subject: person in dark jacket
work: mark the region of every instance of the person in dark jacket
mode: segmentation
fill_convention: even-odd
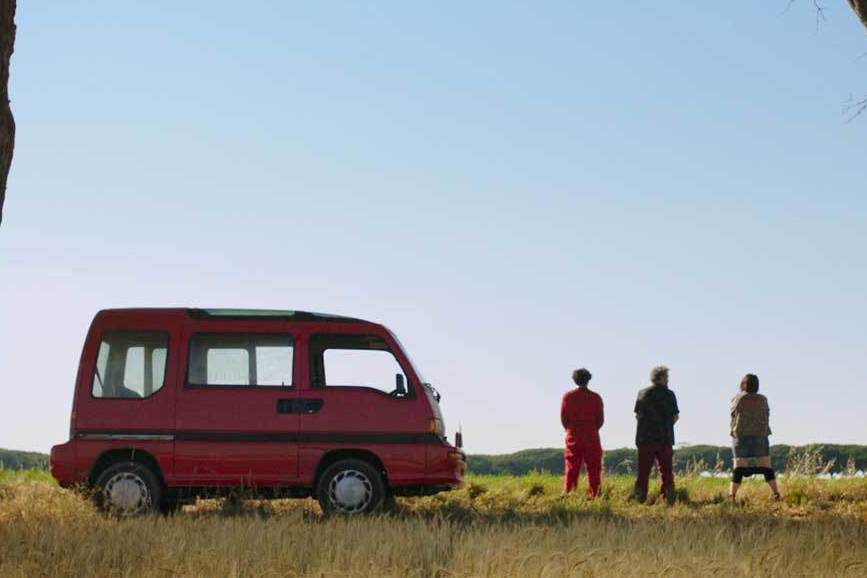
[[[748,374],[741,380],[739,393],[731,401],[731,433],[733,444],[733,455],[734,465],[730,493],[731,500],[735,501],[739,487],[744,477],[750,477],[756,474],[762,474],[776,500],[781,499],[773,470],[770,463],[769,442],[768,436],[772,433],[769,426],[769,405],[766,397],[759,393],[759,378],[753,374]]]
[[[577,487],[582,462],[586,468],[588,479],[588,497],[593,498],[598,495],[601,480],[602,454],[599,431],[604,422],[603,405],[602,398],[587,387],[593,375],[587,370],[583,368],[573,371],[572,378],[577,387],[564,394],[561,403],[561,422],[566,432],[566,441],[564,455],[565,468],[564,491],[568,493]]]
[[[634,409],[637,421],[636,443],[638,450],[638,469],[634,492],[635,498],[642,503],[647,499],[649,476],[655,461],[659,470],[662,484],[662,492],[670,505],[674,502],[673,456],[674,434],[674,425],[680,416],[675,393],[668,388],[669,369],[663,365],[653,369],[650,376],[652,385],[640,391]]]

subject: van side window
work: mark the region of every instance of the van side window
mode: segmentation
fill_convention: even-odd
[[[311,362],[311,383],[313,387],[360,387],[371,388],[396,397],[409,396],[412,390],[405,373],[385,340],[377,336],[355,335],[321,335],[313,335],[310,340]],[[397,380],[401,380],[406,389],[402,392],[398,389]]]
[[[166,367],[166,360],[169,337],[167,333],[138,331],[109,331],[102,335],[93,376],[92,395],[97,398],[118,398],[139,399],[148,397],[163,387]]]
[[[190,338],[187,384],[195,386],[292,386],[294,345],[292,335],[247,334],[243,333],[227,333],[223,334],[196,334]]]

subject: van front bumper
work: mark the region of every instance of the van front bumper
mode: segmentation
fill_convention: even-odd
[[[428,456],[428,466],[424,484],[432,486],[440,486],[444,489],[456,488],[463,484],[463,478],[467,468],[465,453],[460,449],[445,443],[443,445],[431,447]]]

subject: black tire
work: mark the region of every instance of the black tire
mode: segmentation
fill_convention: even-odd
[[[381,471],[362,459],[343,459],[327,467],[320,477],[316,489],[316,496],[324,513],[346,515],[365,514],[380,510],[387,494],[387,490]]]
[[[383,501],[382,510],[390,513],[397,512],[399,509],[396,499],[395,495],[391,491],[387,491],[386,495]]]
[[[163,488],[156,474],[146,465],[136,462],[126,462],[113,463],[98,476],[95,486],[94,500],[97,507],[103,512],[120,517],[125,517],[151,513],[160,511],[162,502]]]

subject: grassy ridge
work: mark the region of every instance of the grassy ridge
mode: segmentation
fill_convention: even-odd
[[[790,469],[792,461],[800,463],[808,453],[821,463],[823,470],[836,473],[867,471],[867,446],[855,445],[812,444],[807,446],[776,445],[771,447],[771,459],[773,467],[780,472]],[[469,470],[474,473],[489,475],[522,475],[536,471],[545,471],[557,474],[563,474],[563,450],[559,448],[541,448],[524,450],[509,454],[495,455],[468,455]],[[732,448],[706,445],[679,447],[675,452],[675,470],[682,472],[697,470],[726,470],[731,468]],[[636,451],[633,447],[604,451],[604,468],[606,472],[617,474],[631,474],[635,469]]]
[[[205,500],[175,516],[116,520],[98,515],[84,498],[55,486],[43,472],[0,472],[0,575],[5,576],[398,576],[645,576],[649,574],[688,576],[717,574],[739,576],[862,576],[867,574],[867,481],[860,479],[830,480],[792,477],[781,481],[784,502],[771,502],[763,482],[745,482],[742,503],[733,506],[725,498],[727,480],[685,476],[678,477],[678,502],[670,509],[659,502],[641,506],[628,500],[632,477],[605,476],[601,500],[587,501],[581,494],[561,496],[560,477],[547,474],[524,476],[471,476],[463,489],[426,498],[399,500],[394,511],[362,519],[323,518],[312,500],[234,503]]]

